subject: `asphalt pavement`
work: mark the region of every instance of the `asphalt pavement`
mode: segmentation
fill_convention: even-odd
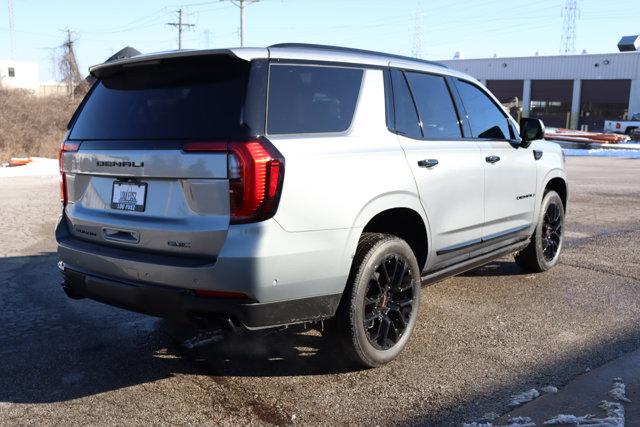
[[[399,359],[379,369],[355,371],[341,363],[339,349],[331,348],[318,331],[299,329],[242,334],[199,348],[187,349],[182,343],[194,334],[192,329],[85,300],[69,300],[59,287],[53,232],[59,211],[57,178],[3,178],[0,182],[0,344],[0,424],[12,424],[278,424],[384,424],[458,425],[482,419],[487,413],[506,414],[511,395],[552,384],[562,390],[578,376],[640,348],[640,159],[567,158],[570,197],[566,228],[566,243],[559,267],[542,274],[526,274],[507,257],[473,271],[424,288],[419,321],[410,343]],[[640,420],[627,418],[628,425],[640,425]]]

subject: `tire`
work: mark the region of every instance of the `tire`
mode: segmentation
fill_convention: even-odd
[[[414,328],[419,310],[421,285],[419,267],[414,253],[405,241],[395,236],[377,233],[363,233],[358,245],[347,284],[335,317],[327,322],[326,332],[338,343],[350,361],[361,367],[376,367],[387,363],[396,358],[406,345]],[[387,276],[391,276],[391,280],[387,281]]]
[[[546,192],[541,205],[540,216],[537,226],[528,246],[515,255],[515,260],[518,265],[524,269],[531,272],[542,272],[548,270],[557,264],[563,246],[564,218],[564,209],[562,201],[559,195],[553,190]]]

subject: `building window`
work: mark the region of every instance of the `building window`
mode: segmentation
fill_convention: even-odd
[[[11,77],[15,77],[15,68],[13,67],[8,67],[8,76]]]

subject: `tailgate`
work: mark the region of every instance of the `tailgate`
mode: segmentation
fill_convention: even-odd
[[[74,147],[69,151],[62,151],[61,165],[67,196],[65,215],[70,231],[75,237],[96,243],[175,255],[216,257],[225,241],[229,225],[230,211],[227,152],[184,152],[183,147],[190,142],[205,141],[225,141],[245,138],[253,132],[244,119],[243,112],[252,63],[228,54],[165,58],[105,68],[74,116],[65,146]]]
[[[225,241],[229,222],[229,190],[226,153],[186,153],[181,150],[168,149],[148,151],[132,150],[117,152],[110,150],[94,150],[81,148],[78,152],[64,152],[62,162],[62,168],[65,174],[68,201],[65,212],[70,232],[77,238],[103,244],[128,247],[139,250],[195,256],[216,256]]]

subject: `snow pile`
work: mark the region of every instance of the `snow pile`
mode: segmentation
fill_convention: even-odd
[[[613,399],[624,402],[630,403],[631,401],[626,396],[626,385],[622,382],[622,378],[617,377],[613,380],[614,382],[612,387],[608,393]]]
[[[606,411],[606,418],[596,418],[591,415],[579,416],[562,414],[545,421],[543,425],[569,425],[599,427],[624,427],[625,423],[624,408],[621,403],[602,401],[598,407]]]
[[[605,149],[601,148],[595,149],[579,149],[563,148],[563,151],[566,156],[583,156],[606,157],[636,158],[640,158],[640,149]]]
[[[540,396],[540,393],[534,388],[516,395],[513,395],[509,404],[510,407],[516,407],[528,402]]]
[[[550,385],[549,385],[542,388],[540,389],[545,393],[550,394],[557,393],[558,391],[557,387]]]
[[[536,425],[530,417],[516,416],[518,417],[513,417],[508,420],[508,424],[504,425],[505,426],[494,425],[490,422],[485,422],[477,423],[479,422],[468,423],[464,423],[462,427],[535,427]]]
[[[0,178],[5,177],[39,176],[41,177],[50,176],[55,176],[59,175],[59,165],[57,159],[42,158],[38,157],[33,157],[31,162],[23,166],[7,167],[0,167]]]

